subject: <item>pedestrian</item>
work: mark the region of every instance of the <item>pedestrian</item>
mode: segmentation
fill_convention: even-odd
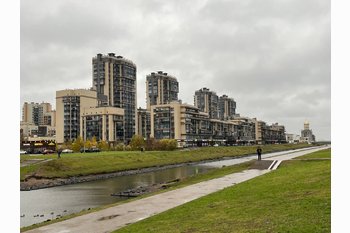
[[[58,157],[59,160],[61,157],[62,149],[60,147],[57,151]]]
[[[261,150],[260,145],[257,149],[258,161],[262,160],[261,159],[262,149]]]

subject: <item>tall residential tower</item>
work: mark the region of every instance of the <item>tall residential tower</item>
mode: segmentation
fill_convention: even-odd
[[[156,72],[158,73],[153,72],[149,75],[146,76],[146,91],[147,105],[147,109],[150,110],[151,106],[154,105],[168,104],[174,101],[178,101],[179,84],[176,77],[167,74],[160,71]]]
[[[218,119],[219,115],[218,108],[218,100],[219,100],[217,95],[215,91],[211,91],[207,88],[202,88],[202,89],[195,91],[194,100],[194,106],[196,106],[200,111],[208,113],[210,118],[217,119]]]
[[[230,98],[226,95],[224,95],[219,98],[219,116],[221,120],[226,120],[233,119],[236,113],[236,103],[233,98]]]
[[[92,58],[93,78],[93,87],[97,90],[98,106],[111,106],[124,109],[124,124],[125,140],[129,141],[136,132],[137,124],[136,118],[137,104],[137,94],[136,89],[137,85],[136,74],[136,65],[130,60],[126,59],[121,56],[117,56],[113,53],[108,53],[108,55],[97,54],[97,56]]]

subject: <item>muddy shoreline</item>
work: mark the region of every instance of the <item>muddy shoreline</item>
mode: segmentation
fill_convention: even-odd
[[[195,165],[203,163],[219,161],[236,158],[240,158],[244,157],[251,156],[251,154],[247,155],[238,156],[230,157],[222,157],[224,158],[206,160],[195,162],[190,162],[160,166],[150,167],[124,171],[120,171],[111,173],[99,174],[94,174],[83,176],[75,176],[67,178],[55,178],[51,179],[40,177],[34,175],[26,178],[26,180],[20,182],[20,191],[28,191],[47,188],[65,185],[75,184],[79,183],[99,180],[117,177],[137,174],[151,172],[156,171],[188,165]]]

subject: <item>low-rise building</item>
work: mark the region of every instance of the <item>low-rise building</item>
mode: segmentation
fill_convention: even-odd
[[[97,141],[105,141],[110,144],[114,144],[120,142],[125,142],[124,123],[124,109],[120,108],[112,107],[93,107],[89,108],[84,108],[81,113],[80,120],[80,135],[85,142],[88,139],[95,137]]]

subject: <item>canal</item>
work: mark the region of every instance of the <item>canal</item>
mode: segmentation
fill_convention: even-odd
[[[61,216],[78,212],[82,210],[119,202],[119,201],[127,199],[124,197],[111,196],[111,194],[120,192],[142,186],[147,186],[155,184],[164,183],[176,179],[180,179],[198,174],[204,173],[215,168],[214,166],[194,165],[185,166],[145,173],[118,177],[76,184],[60,186],[50,188],[28,191],[20,191],[20,197],[21,201],[20,206],[21,219],[20,224],[21,227],[27,226],[38,223]]]

